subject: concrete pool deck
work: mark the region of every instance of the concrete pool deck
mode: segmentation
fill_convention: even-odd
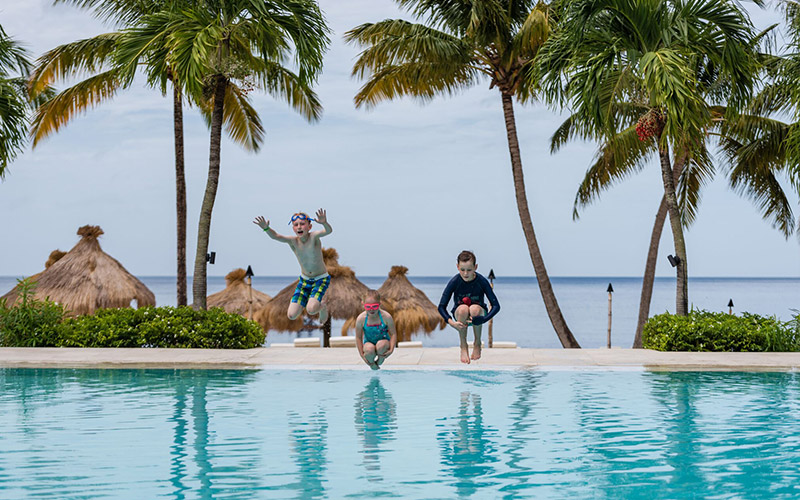
[[[382,369],[471,369],[486,370],[509,369],[598,369],[676,371],[796,371],[800,369],[800,353],[756,353],[664,352],[640,349],[492,349],[484,348],[482,358],[467,365],[460,363],[458,347],[442,348],[398,348],[384,365]],[[20,367],[31,368],[204,368],[227,369],[258,368],[309,369],[369,369],[360,359],[355,348],[326,348],[267,347],[243,350],[121,348],[0,348],[0,368]]]

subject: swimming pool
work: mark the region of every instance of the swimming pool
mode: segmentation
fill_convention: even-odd
[[[0,369],[0,498],[176,498],[548,498],[797,498],[800,490],[800,394],[796,373],[772,373],[568,371],[462,371],[204,370],[126,370]]]

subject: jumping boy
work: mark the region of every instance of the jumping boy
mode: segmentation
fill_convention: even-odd
[[[319,320],[322,325],[328,318],[328,311],[322,300],[331,280],[324,263],[320,238],[332,233],[332,229],[327,220],[325,210],[319,209],[316,213],[316,219],[311,218],[306,214],[302,212],[295,213],[291,218],[290,223],[296,236],[282,236],[269,226],[269,221],[262,216],[257,216],[253,222],[266,232],[271,239],[289,244],[300,265],[301,273],[287,312],[289,319],[293,320],[298,318],[305,308],[309,315],[319,315]],[[321,223],[323,230],[318,231],[311,231],[311,220]]]
[[[487,279],[476,272],[477,268],[476,257],[471,251],[464,250],[457,256],[457,265],[458,273],[448,283],[442,295],[438,308],[439,313],[447,322],[451,326],[459,332],[461,353],[461,362],[469,365],[470,359],[475,360],[481,358],[481,335],[482,325],[494,316],[500,311],[500,304]],[[472,357],[470,357],[467,340],[467,330],[470,323],[473,327],[474,340]],[[452,296],[454,300],[452,311],[453,317],[447,312],[447,305]],[[491,308],[487,313],[487,307],[484,301],[484,295],[488,298]]]

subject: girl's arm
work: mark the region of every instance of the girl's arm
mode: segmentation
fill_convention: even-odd
[[[364,331],[363,327],[364,323],[364,318],[361,316],[365,314],[363,313],[357,317],[355,328],[355,334],[356,346],[359,354],[362,359],[364,359],[363,344],[363,335]]]
[[[397,336],[396,327],[392,317],[388,312],[382,310],[382,315],[384,316],[384,320],[389,330],[390,336],[390,346],[389,350],[386,354],[387,356],[393,353],[397,343]]]

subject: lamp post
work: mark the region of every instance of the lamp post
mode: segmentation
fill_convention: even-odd
[[[493,319],[490,318],[488,328],[488,347],[491,348],[493,347]],[[490,285],[492,289],[494,288],[493,283],[495,276],[492,268],[488,275],[489,282],[490,280]],[[491,307],[491,304],[488,306]]]
[[[249,310],[248,319],[253,320],[253,309],[252,286],[252,278],[254,274],[250,265],[248,265],[246,272],[246,276],[249,288],[248,297]]]
[[[612,298],[613,288],[610,282],[607,289],[608,297],[608,321],[607,344],[607,348],[611,349],[611,337],[612,315]]]
[[[732,310],[734,306],[732,299],[730,299],[728,304],[729,310],[729,314],[732,314]]]

